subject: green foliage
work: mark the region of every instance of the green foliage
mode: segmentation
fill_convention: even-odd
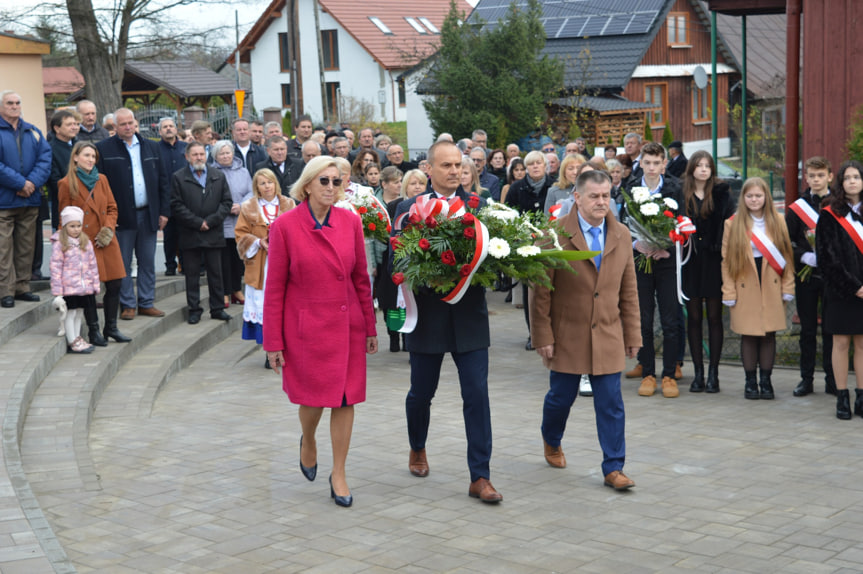
[[[653,136],[653,131],[652,131],[649,119],[649,114],[645,114],[645,119],[643,131],[644,131],[643,136],[644,141],[654,141]]]
[[[287,110],[284,115],[282,119],[282,130],[283,134],[287,137],[292,137],[293,135],[292,115],[290,110]]]
[[[783,131],[769,132],[762,125],[763,111],[759,105],[750,104],[748,108],[747,128],[748,148],[744,151],[747,155],[747,166],[750,170],[754,168],[765,172],[782,170],[785,154],[785,139]],[[739,134],[742,139],[742,107],[739,103],[731,108],[727,102],[723,102],[729,116],[729,130]],[[742,157],[739,146],[742,146],[742,140],[737,143],[737,150]]]
[[[546,38],[540,18],[542,11],[539,0],[530,0],[525,10],[512,3],[506,16],[489,31],[482,22],[467,24],[465,15],[453,1],[441,29],[440,49],[429,73],[440,94],[425,100],[424,105],[435,133],[448,132],[457,138],[470,136],[473,130],[480,127],[488,131],[489,141],[496,144],[507,143],[509,138],[526,134],[540,126],[546,116],[545,104],[559,93],[563,86],[563,62],[541,54]]]
[[[857,107],[853,113],[851,125],[849,127],[849,138],[846,144],[847,158],[863,162],[863,105]]]
[[[668,121],[666,121],[663,132],[661,144],[667,149],[670,144],[674,141],[674,137],[672,132]]]

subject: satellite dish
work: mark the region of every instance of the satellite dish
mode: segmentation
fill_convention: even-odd
[[[699,89],[705,89],[708,84],[708,79],[707,74],[703,66],[697,65],[693,71],[693,76],[695,85]]]

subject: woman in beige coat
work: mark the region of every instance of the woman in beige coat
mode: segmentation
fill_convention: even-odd
[[[253,180],[253,196],[242,203],[235,228],[235,236],[238,253],[245,265],[244,279],[245,291],[242,338],[257,341],[260,345],[263,340],[262,326],[264,295],[268,251],[269,227],[280,215],[295,207],[295,201],[282,195],[278,180],[272,171],[266,168],[256,171]],[[265,360],[265,367],[269,369],[269,362]]]
[[[787,328],[785,304],[794,298],[794,277],[793,254],[785,221],[776,211],[766,183],[763,179],[755,177],[747,180],[743,185],[737,213],[725,222],[722,244],[722,300],[731,310],[731,329],[742,336],[742,358],[745,374],[745,399],[774,399],[774,394],[771,381],[771,374],[776,352],[775,332]],[[760,392],[756,372],[760,366]]]

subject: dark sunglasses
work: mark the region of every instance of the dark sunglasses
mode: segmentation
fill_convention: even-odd
[[[332,179],[325,177],[319,177],[319,181],[322,186],[327,187],[331,182],[334,187],[341,187],[343,180],[340,178],[332,178]]]
[[[546,148],[542,150],[542,152],[547,153],[554,153],[555,151],[555,149],[553,148]]]

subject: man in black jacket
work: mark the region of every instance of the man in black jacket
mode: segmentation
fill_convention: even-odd
[[[423,288],[416,295],[418,318],[414,331],[406,335],[406,348],[410,352],[411,386],[406,398],[406,415],[410,446],[409,469],[414,476],[425,477],[430,472],[425,449],[430,417],[430,406],[439,382],[443,354],[450,353],[458,369],[468,446],[468,463],[470,474],[469,496],[493,504],[503,499],[489,481],[492,438],[488,386],[488,350],[490,339],[487,304],[483,287],[469,287],[461,300],[454,305],[442,301],[440,295]],[[440,142],[429,148],[428,157],[431,167],[431,189],[423,194],[448,199],[457,196],[467,204],[469,195],[460,187],[462,154],[452,142]],[[404,201],[397,207],[396,220],[403,213],[408,213],[416,198]]]
[[[265,150],[255,144],[251,140],[251,133],[249,121],[243,118],[236,118],[232,124],[232,135],[234,146],[234,155],[241,160],[251,176],[254,175],[256,166],[260,163],[266,160],[267,154]]]
[[[686,168],[688,160],[683,153],[683,147],[682,142],[675,140],[670,143],[668,147],[668,153],[669,157],[666,169],[666,173],[672,175],[677,178],[682,178]]]
[[[186,147],[186,158],[189,165],[173,175],[171,209],[179,230],[179,246],[183,254],[188,312],[188,322],[193,325],[199,322],[203,311],[200,305],[199,276],[201,261],[205,262],[208,283],[210,316],[214,319],[229,320],[230,316],[224,310],[221,262],[221,251],[225,243],[222,223],[231,210],[232,199],[227,181],[220,169],[206,169],[207,152],[202,144],[194,141]]]
[[[267,141],[267,149],[268,159],[256,164],[255,171],[265,168],[272,170],[279,181],[282,193],[285,197],[290,197],[289,191],[291,186],[298,180],[302,170],[302,166],[298,165],[296,161],[288,157],[287,150],[287,144],[281,135],[271,136]]]
[[[118,208],[118,218],[115,233],[120,246],[126,272],[120,291],[121,319],[132,320],[136,314],[161,318],[165,314],[154,307],[155,289],[155,253],[158,231],[164,228],[170,216],[170,208],[168,174],[164,172],[158,144],[142,137],[136,133],[136,123],[133,112],[126,108],[120,108],[115,113],[116,134],[98,143],[99,159],[98,170],[107,177]],[[137,297],[134,290],[131,268],[133,251],[137,259]]]
[[[164,173],[169,177],[187,165],[185,155],[186,143],[179,140],[176,125],[172,118],[162,118],[159,123],[159,131],[161,139],[158,143]],[[166,269],[165,276],[176,276],[178,255],[178,232],[176,224],[172,217],[163,228],[163,245]]]

